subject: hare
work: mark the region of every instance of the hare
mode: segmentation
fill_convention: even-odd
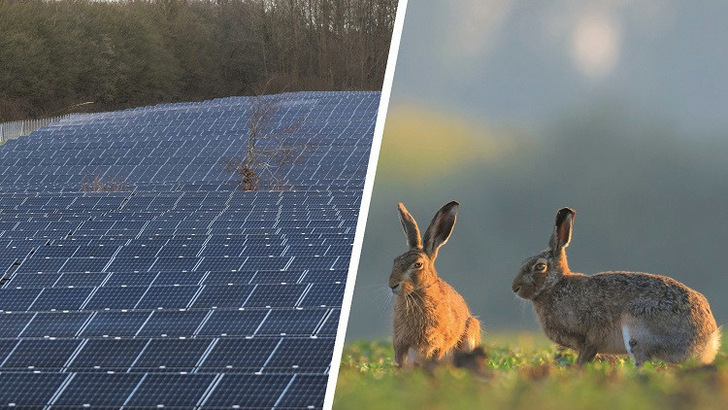
[[[456,221],[459,204],[453,201],[442,207],[436,214],[425,233],[423,242],[417,223],[402,203],[398,203],[400,218],[410,250],[395,258],[393,267],[389,280],[389,285],[395,296],[393,318],[393,338],[395,361],[399,367],[408,367],[415,364],[422,365],[432,365],[441,361],[445,356],[450,357],[454,351],[470,352],[480,344],[480,323],[471,313],[465,301],[452,287],[439,278],[434,266],[439,248],[447,242]]]
[[[713,361],[720,346],[720,333],[706,298],[700,293],[671,278],[647,273],[625,272],[604,272],[592,275],[571,272],[568,265],[565,250],[570,243],[575,212],[567,207],[557,212],[554,229],[549,242],[549,248],[524,260],[519,272],[512,285],[512,290],[521,298],[530,300],[547,337],[558,344],[578,351],[577,365],[583,365],[592,360],[597,353],[616,354],[629,354],[637,367],[653,358],[670,363],[680,363],[691,357],[706,365]]]

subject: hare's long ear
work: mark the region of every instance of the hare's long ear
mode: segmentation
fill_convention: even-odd
[[[552,252],[555,253],[559,252],[568,246],[571,240],[572,235],[573,223],[576,212],[569,208],[562,208],[557,212],[554,229],[549,242],[549,246]]]
[[[422,249],[422,242],[419,229],[417,224],[415,220],[405,207],[403,203],[399,203],[398,206],[400,218],[401,223],[405,234],[407,238],[407,245],[412,249]]]
[[[426,231],[424,237],[424,251],[432,261],[436,258],[439,248],[446,243],[451,234],[456,221],[456,217],[459,209],[459,202],[452,201],[444,206],[437,212]]]

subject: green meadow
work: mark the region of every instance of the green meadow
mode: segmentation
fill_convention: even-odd
[[[592,409],[728,409],[728,352],[724,346],[712,366],[701,366],[695,363],[669,366],[661,363],[649,363],[638,370],[627,357],[602,357],[582,368],[575,366],[576,352],[558,348],[538,333],[502,334],[484,335],[485,362],[482,373],[443,365],[432,370],[418,369],[406,371],[395,368],[391,341],[361,341],[348,344],[344,349],[334,404],[335,409]]]

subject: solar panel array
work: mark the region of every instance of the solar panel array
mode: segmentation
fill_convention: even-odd
[[[296,158],[278,169],[286,182],[276,191],[240,191],[233,175],[218,166],[223,157],[237,155],[248,134],[248,123],[256,104],[254,99],[238,97],[195,103],[172,104],[108,113],[75,116],[0,147],[0,386],[0,406],[107,407],[319,408],[323,401],[379,99],[377,92],[303,92],[270,97],[276,99],[275,127],[299,124],[285,140],[296,147]],[[123,176],[126,182],[119,192],[83,192],[84,180],[90,175]]]

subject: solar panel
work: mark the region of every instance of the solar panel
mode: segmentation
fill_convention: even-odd
[[[246,142],[248,119],[255,108],[253,98],[235,97],[192,103],[166,104],[107,113],[77,115],[0,146],[0,276],[0,397],[0,406],[134,407],[322,407],[379,98],[377,92],[302,92],[269,97],[275,106],[273,128],[301,121],[296,132],[286,137],[293,157],[275,170],[280,183],[272,190],[240,191],[234,177],[219,166],[223,157],[238,154]],[[108,185],[100,192],[92,186],[95,179]]]

